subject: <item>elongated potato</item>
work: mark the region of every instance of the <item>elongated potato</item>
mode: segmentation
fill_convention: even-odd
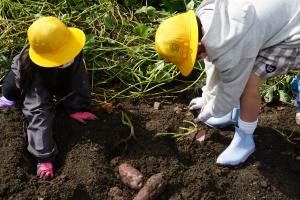
[[[124,163],[119,166],[119,172],[121,179],[122,182],[126,185],[132,189],[140,189],[143,185],[143,177],[142,173],[129,164],[125,163]]]
[[[162,173],[158,173],[158,174],[153,175],[148,179],[143,187],[134,198],[133,200],[152,200],[154,199],[162,193],[166,187],[167,183],[167,181],[163,178],[163,174]]]

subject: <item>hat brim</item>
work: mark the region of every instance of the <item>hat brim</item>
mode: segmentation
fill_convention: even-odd
[[[84,47],[86,39],[84,32],[78,28],[68,27],[68,28],[70,32],[70,37],[66,43],[62,45],[63,46],[54,53],[50,53],[40,54],[36,52],[33,48],[29,48],[29,55],[32,61],[36,64],[43,67],[57,67],[61,65],[65,64],[76,57]]]
[[[183,76],[187,76],[191,73],[195,63],[198,49],[198,26],[196,16],[194,12],[195,11],[189,11],[187,12],[186,19],[186,23],[190,25],[189,44],[190,44],[189,48],[189,52],[186,59],[181,63],[177,66]]]

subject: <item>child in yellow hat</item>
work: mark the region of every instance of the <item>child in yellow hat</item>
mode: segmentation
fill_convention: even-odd
[[[54,175],[52,162],[57,154],[58,150],[53,138],[52,124],[54,116],[54,109],[52,100],[53,95],[60,97],[68,96],[64,104],[66,111],[70,117],[83,123],[89,119],[96,119],[96,116],[88,111],[88,107],[91,101],[90,96],[88,80],[88,76],[84,66],[82,50],[85,43],[85,34],[80,29],[68,27],[62,22],[58,18],[49,16],[38,19],[28,28],[28,38],[29,42],[18,55],[14,57],[11,68],[12,69],[6,77],[3,83],[3,95],[0,99],[0,107],[6,107],[13,106],[17,100],[22,102],[22,110],[28,121],[27,133],[28,139],[28,151],[37,158],[37,174],[38,178],[51,179]]]
[[[171,17],[164,21],[157,30],[155,42],[158,53],[176,65],[184,76],[190,75],[197,58],[204,59],[207,77],[206,84],[202,89],[202,96],[192,100],[190,104],[190,110],[199,110],[199,114],[194,120],[206,122],[214,118],[221,119],[233,110],[234,106],[240,105],[240,113],[232,142],[217,158],[217,164],[237,165],[245,161],[255,151],[255,144],[253,138],[253,133],[257,126],[261,99],[258,87],[268,78],[282,74],[294,68],[300,68],[300,0],[282,0],[273,1],[269,0],[262,1],[254,0],[242,1],[238,0],[204,0],[195,12],[191,11]]]

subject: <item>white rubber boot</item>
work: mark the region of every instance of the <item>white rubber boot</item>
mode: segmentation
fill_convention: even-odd
[[[212,117],[208,119],[208,120],[204,122],[205,124],[211,127],[220,128],[220,129],[224,128],[228,126],[235,125],[237,125],[237,122],[239,117],[239,113],[240,109],[238,108],[234,108],[231,112],[222,117],[218,118]]]
[[[236,126],[234,137],[231,142],[229,146],[218,156],[217,161],[218,164],[229,165],[237,165],[241,163],[246,161],[246,160],[255,150],[255,144],[253,138],[253,134],[247,134],[237,127]]]

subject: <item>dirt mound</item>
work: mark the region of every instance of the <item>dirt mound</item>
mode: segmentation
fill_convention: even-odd
[[[86,125],[82,125],[69,118],[61,111],[57,112],[54,127],[55,138],[60,152],[55,163],[56,176],[52,181],[46,181],[38,180],[35,175],[35,159],[26,151],[26,123],[20,111],[16,108],[0,110],[0,153],[1,157],[0,168],[0,199],[106,199],[110,188],[117,186],[122,190],[127,200],[132,198],[137,192],[128,188],[121,183],[117,169],[119,164],[125,162],[130,163],[138,169],[147,177],[160,172],[164,172],[169,185],[159,198],[163,200],[196,199],[300,199],[300,145],[290,143],[281,134],[292,135],[300,135],[300,127],[294,123],[295,108],[289,107],[265,107],[262,111],[259,127],[255,130],[256,151],[245,164],[237,167],[223,167],[215,164],[216,158],[226,147],[230,142],[233,135],[233,130],[222,131],[211,129],[206,133],[206,140],[201,143],[184,140],[177,142],[169,137],[153,137],[157,132],[178,132],[179,127],[186,126],[183,122],[184,119],[192,119],[185,110],[185,105],[177,101],[162,101],[159,111],[153,109],[154,100],[146,100],[132,102],[124,101],[116,105],[114,112],[110,114],[106,113],[96,105],[92,105],[92,112],[98,116],[97,120],[90,122]],[[128,146],[113,146],[128,135],[130,129],[121,122],[121,111],[127,113],[133,124],[137,139],[129,141]],[[184,109],[180,112],[175,112],[175,106]]]

